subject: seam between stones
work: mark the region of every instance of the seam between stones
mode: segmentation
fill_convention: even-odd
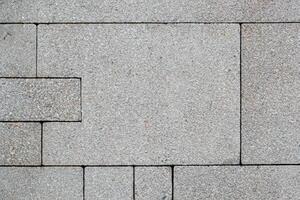
[[[0,77],[0,79],[77,79],[81,80],[81,77]]]
[[[240,72],[240,128],[239,126],[240,130],[239,129],[240,133],[240,159],[239,161],[241,166],[242,164],[242,24],[239,24],[239,28],[240,28],[239,32],[240,42],[240,48],[239,46],[240,50],[240,64],[239,68]]]
[[[287,164],[242,164],[244,165],[236,164],[202,164],[204,165],[198,164],[185,164],[167,165],[134,165],[136,167],[238,167],[257,166],[300,166],[300,163],[291,164],[285,163]],[[42,167],[87,167],[132,167],[133,165],[43,165]],[[0,167],[41,167],[41,165],[0,165]]]
[[[83,106],[82,105],[82,100],[83,102],[82,98],[83,100],[82,89],[82,78],[80,78],[80,121],[83,122],[83,113],[82,108]]]
[[[43,122],[39,122],[41,123],[41,166],[43,166]]]
[[[135,166],[132,166],[133,172],[133,200],[135,200],[135,194],[136,190],[135,185]]]
[[[82,187],[83,192],[82,190],[83,196],[83,200],[85,200],[85,166],[82,166],[83,172],[83,178],[82,176],[83,180],[82,179],[83,183],[83,189]]]
[[[74,122],[83,122],[80,120],[69,120],[71,121],[63,120],[59,120],[61,121],[56,120],[50,121],[52,120],[42,120],[44,121],[38,120],[29,120],[25,121],[19,120],[21,121],[12,120],[14,121],[9,121],[1,120],[0,123],[42,123],[40,122],[47,123],[51,122],[54,123],[62,122],[66,123],[71,122],[69,123]]]
[[[171,195],[171,199],[174,200],[174,166],[171,166],[171,191],[172,191]]]
[[[262,22],[254,21],[225,21],[223,22],[219,21],[215,22],[207,21],[199,21],[183,22],[185,21],[180,22],[160,21],[162,22],[147,21],[149,22],[144,21],[128,22],[129,21],[117,22],[112,22],[114,21],[108,22],[101,22],[91,21],[89,22],[0,22],[0,24],[38,24],[36,25],[43,24],[47,24],[45,25],[54,24],[242,24],[240,23],[247,24],[274,24],[293,23],[300,23],[300,21],[288,21],[284,22],[280,21],[266,21]]]
[[[35,56],[36,56],[35,62],[36,66],[36,77],[38,77],[38,24],[34,24],[36,25],[36,52]]]

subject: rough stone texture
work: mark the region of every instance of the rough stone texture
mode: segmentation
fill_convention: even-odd
[[[14,79],[0,78],[0,120],[3,121],[78,121],[81,119],[80,86],[80,79]]]
[[[0,123],[0,165],[36,165],[40,164],[41,160],[41,125],[38,123]]]
[[[300,12],[300,0],[88,0],[0,0],[0,200],[142,200],[245,200],[300,200]]]
[[[133,200],[133,168],[131,167],[93,167],[89,167],[85,169],[85,199],[88,200],[118,200],[122,199],[123,200]]]
[[[300,24],[257,24],[255,25],[243,25],[243,52],[242,75],[243,84],[243,110],[242,131],[243,163],[300,163],[300,77]]]
[[[18,168],[0,168],[0,199],[7,200],[13,199],[14,200],[72,200],[83,200],[82,194],[83,196],[82,168],[64,168],[58,167],[48,168],[32,168],[28,167],[24,168],[16,167]]]
[[[239,155],[239,25],[120,25],[40,25],[39,30],[39,50],[38,71],[40,76],[82,76],[83,108],[83,123],[49,123],[45,124],[45,163],[53,164],[161,164],[238,163]]]
[[[11,1],[5,0],[0,2],[0,22],[104,22],[127,22],[146,21],[155,22],[159,21],[180,22],[189,22],[193,21],[208,22],[253,21],[263,22],[274,21],[300,21],[299,11],[300,7],[300,0],[253,0],[249,1],[233,0],[151,0],[133,0],[129,1],[109,0],[102,1],[96,0],[89,1],[79,0],[42,0]]]
[[[171,200],[172,196],[172,182],[171,167],[136,167],[135,170],[135,199],[138,200]]]
[[[262,199],[283,200],[299,199],[300,193],[300,166],[284,166],[242,167],[236,166],[238,167],[229,166],[227,167],[221,166],[219,167],[175,167],[175,178],[174,182],[175,186],[174,191],[174,200],[196,200],[201,199],[218,200],[222,199],[227,200],[235,199],[252,200]]]
[[[24,25],[19,24],[13,25],[8,25],[0,24],[0,77],[17,77],[36,76],[36,26],[32,24]]]

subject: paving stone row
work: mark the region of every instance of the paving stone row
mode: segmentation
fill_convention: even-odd
[[[27,0],[25,1],[1,1],[0,8],[0,22],[160,22],[164,21],[179,22],[189,22],[193,21],[208,22],[254,22],[266,22],[274,21],[287,22],[300,20],[299,12],[300,8],[300,2],[297,0],[254,0],[249,1],[231,0],[156,0],[149,1],[133,0],[128,1],[110,0],[99,1],[95,0],[91,1],[79,0]]]
[[[298,199],[300,193],[299,189],[300,183],[300,171],[299,166],[249,166],[243,167],[239,166],[197,167],[187,166],[189,167],[175,167],[174,178],[174,200],[219,199],[278,199],[283,200]],[[81,200],[83,197],[83,168],[67,167],[21,168],[0,168],[0,198],[17,200],[38,199],[48,200],[57,199],[64,199]],[[133,199],[133,167],[87,167],[85,170],[85,199],[89,200],[93,199],[106,200]],[[135,200],[163,199],[172,199],[170,192],[172,187],[170,169],[163,167],[138,167],[135,176]]]
[[[40,39],[39,76],[83,76],[83,113],[85,120],[82,124],[45,124],[47,163],[75,164],[179,164],[238,163],[239,157],[239,55],[239,30],[238,25],[65,25],[41,25]],[[259,25],[243,25],[242,83],[243,87],[242,106],[242,125],[243,158],[246,163],[300,163],[299,148],[299,86],[299,24],[261,24]]]

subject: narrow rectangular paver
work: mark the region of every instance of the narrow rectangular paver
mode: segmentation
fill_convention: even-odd
[[[41,163],[41,127],[40,123],[0,123],[0,165],[37,165]]]
[[[11,199],[16,200],[74,200],[83,200],[83,187],[82,168],[75,168],[51,167],[53,168],[46,167],[42,168],[30,167],[23,168],[19,167],[15,168],[16,167],[5,167],[0,168],[0,199],[7,200]]]
[[[157,0],[148,1],[134,0],[129,1],[109,0],[104,1],[64,0],[50,0],[46,1],[36,0],[29,0],[25,1],[5,1],[0,4],[0,22],[159,22],[163,21],[168,22],[234,22],[251,22],[255,21],[262,22],[275,22],[280,21],[287,22],[300,20],[299,10],[300,4],[298,0],[253,0],[249,1],[233,0]]]
[[[238,166],[221,166],[215,167],[209,166],[211,167],[175,167],[174,176],[175,177],[174,182],[175,186],[174,191],[174,200],[217,200],[224,199],[229,200],[233,199],[254,200],[261,199],[284,200],[299,199],[300,193],[300,166],[263,166],[259,167],[255,166],[246,166],[242,167]]]
[[[27,79],[19,78],[21,79],[0,78],[0,121],[77,121],[81,120],[80,86],[80,79]]]
[[[21,24],[0,24],[0,77],[28,77],[36,75],[36,26],[32,24],[23,25]]]
[[[38,70],[39,76],[82,76],[82,95],[83,123],[79,124],[71,123],[46,123],[44,133],[45,149],[45,163],[52,164],[160,164],[239,163],[240,138],[239,123],[240,118],[239,57],[239,25],[129,25],[121,24],[119,25],[40,25],[39,30],[39,49]]]
[[[87,167],[85,170],[85,199],[88,200],[118,200],[122,199],[123,200],[133,200],[133,167]]]
[[[257,164],[262,163],[271,164],[300,163],[300,87],[300,24],[254,24],[252,25],[243,25],[242,33],[243,31],[242,78],[243,91],[242,106],[242,155],[243,163],[248,163]]]
[[[135,170],[135,199],[138,200],[171,200],[172,198],[172,178],[171,167],[136,167]]]

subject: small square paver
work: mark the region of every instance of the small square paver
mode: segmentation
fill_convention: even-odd
[[[83,179],[82,168],[62,167],[0,167],[0,199],[7,200],[66,200],[83,200]]]
[[[299,199],[300,193],[300,166],[263,166],[259,167],[255,166],[219,166],[215,167],[211,166],[205,167],[194,167],[188,166],[186,167],[175,167],[174,174],[174,200],[218,200],[223,199],[230,200],[234,199],[253,200],[293,200]]]
[[[172,198],[172,178],[171,167],[136,167],[135,170],[135,199],[138,200],[171,200]]]
[[[41,127],[40,123],[0,123],[0,165],[37,165],[41,163]]]
[[[85,196],[86,200],[117,200],[133,200],[133,167],[86,167],[85,170]]]
[[[38,70],[39,76],[82,77],[82,101],[83,123],[79,124],[71,123],[46,123],[44,132],[45,150],[45,163],[52,164],[132,165],[159,164],[180,164],[239,163],[240,135],[240,92],[239,25],[207,24],[146,25],[142,24],[86,25],[40,25],[39,30],[39,49]]]
[[[0,121],[81,121],[81,104],[80,79],[44,79],[4,78],[0,78]]]
[[[24,25],[20,24],[0,24],[0,77],[31,77],[36,75],[36,26],[32,24],[28,24]]]
[[[243,163],[258,164],[262,163],[267,164],[287,164],[300,163],[300,61],[300,24],[261,24],[243,25],[242,32],[243,37],[242,40],[242,104],[242,159]]]

